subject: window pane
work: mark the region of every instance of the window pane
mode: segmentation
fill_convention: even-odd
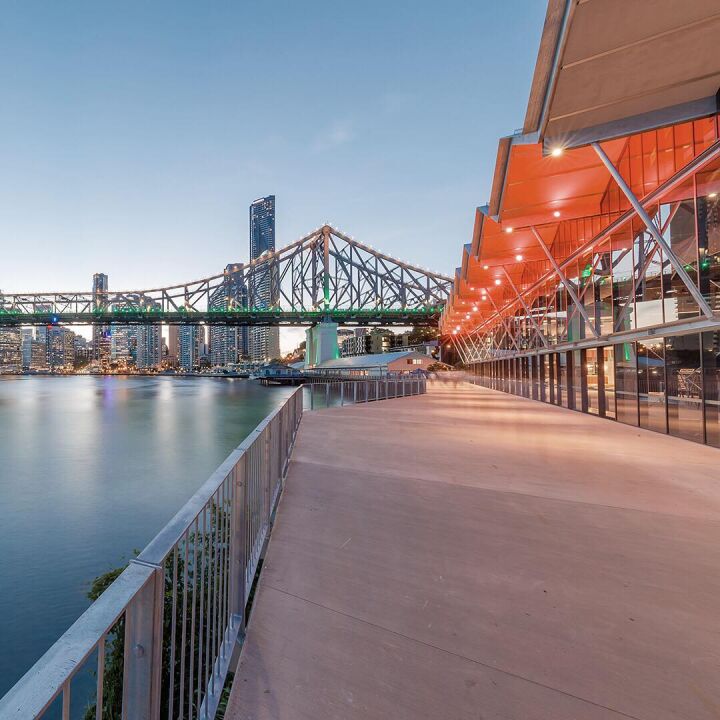
[[[638,425],[637,365],[634,343],[625,343],[614,346],[615,372],[615,389],[617,413],[617,420],[631,425]]]
[[[702,337],[703,348],[702,357],[704,376],[704,390],[706,421],[706,443],[720,448],[720,332],[703,332]]]
[[[700,335],[693,334],[684,336],[667,338],[665,344],[665,357],[667,377],[668,412],[669,433],[673,435],[697,441],[703,443],[702,400],[702,381],[700,355]]]
[[[664,347],[663,338],[637,342],[639,413],[640,426],[650,430],[662,432],[667,432],[665,397],[665,376]]]
[[[598,349],[587,349],[585,358],[587,390],[588,412],[597,415],[599,412],[599,397],[598,374]]]
[[[605,406],[605,417],[616,419],[615,381],[615,374],[614,351],[613,345],[602,348],[602,355],[604,382]]]

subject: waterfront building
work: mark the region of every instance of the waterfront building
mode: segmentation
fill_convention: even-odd
[[[22,365],[22,370],[30,370],[32,354],[32,344],[35,334],[33,328],[23,328],[21,332]]]
[[[275,196],[272,195],[254,200],[249,209],[250,261],[258,260],[264,256],[271,257],[275,250]],[[275,327],[250,327],[248,333],[248,352],[253,361],[260,362],[279,356],[279,329]],[[269,271],[261,274],[258,278],[251,277],[248,293],[250,309],[269,309],[278,303],[277,282],[272,282],[274,268],[270,267]]]
[[[199,363],[199,325],[186,324],[178,326],[178,364],[180,368],[186,371],[191,371],[197,367]]]
[[[105,369],[109,366],[112,350],[111,330],[109,325],[93,325],[93,359],[98,362],[101,368]],[[101,273],[95,273],[93,276],[93,284],[92,288],[93,298],[93,310],[100,311],[106,307],[108,301],[109,281],[108,275]]]
[[[142,325],[137,328],[136,345],[136,366],[140,369],[158,368],[162,360],[162,341],[161,326],[157,325]]]
[[[111,331],[111,360],[122,367],[128,367],[135,366],[137,356],[138,326],[134,325],[113,325]]]
[[[58,326],[51,326],[47,328],[47,363],[51,370],[72,370],[74,367],[75,355],[75,333],[66,327]]]
[[[326,374],[334,377],[338,376],[367,377],[383,377],[390,373],[409,373],[427,369],[435,362],[433,358],[424,353],[410,350],[351,357],[343,357],[323,361],[312,367],[312,372],[316,374]],[[300,369],[305,368],[305,363],[293,365]]]
[[[35,371],[48,370],[47,353],[47,333],[45,328],[43,328],[43,339],[33,339],[31,342],[31,356],[29,369]]]
[[[209,356],[210,364],[220,366],[240,362],[248,353],[248,326],[234,326],[212,325],[209,328]],[[212,294],[209,301],[209,310],[214,311],[227,311],[247,309],[248,295],[247,287],[241,271],[237,265],[230,264],[225,267],[225,281]]]
[[[0,374],[9,374],[21,372],[23,363],[21,328],[6,327],[8,328],[0,328]]]
[[[465,364],[486,386],[652,430],[720,447],[720,120],[717,97],[720,62],[706,21],[684,25],[683,17],[664,10],[662,32],[648,32],[642,2],[623,7],[623,43],[617,47],[616,15],[605,12],[603,3],[575,4],[566,19],[550,4],[522,131],[500,139],[489,204],[477,209],[471,242],[466,245],[441,325]],[[698,18],[707,6],[698,4]]]
[[[169,367],[177,366],[179,358],[179,325],[168,325],[168,332],[167,355],[165,361]]]

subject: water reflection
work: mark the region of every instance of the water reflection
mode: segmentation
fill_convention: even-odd
[[[132,556],[133,548],[142,548],[227,455],[292,390],[262,388],[251,381],[201,378],[72,377],[0,378],[0,499],[3,511],[0,538],[0,697],[88,605],[85,595],[91,579]]]

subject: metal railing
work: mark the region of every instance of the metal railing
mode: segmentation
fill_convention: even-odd
[[[424,375],[410,375],[387,376],[362,380],[336,380],[328,382],[311,384],[306,387],[305,405],[311,410],[339,406],[425,394],[427,389],[427,381]]]
[[[244,631],[246,605],[282,487],[302,413],[302,388],[298,388],[281,407],[268,416],[230,455],[178,513],[90,607],[0,701],[0,718],[20,720],[60,717],[64,720],[91,716],[99,720],[120,717],[129,720],[201,720],[214,717],[238,638]],[[87,693],[72,695],[76,683],[85,690],[90,682],[95,684],[95,707],[88,706]]]

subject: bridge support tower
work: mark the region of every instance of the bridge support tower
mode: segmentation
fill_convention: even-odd
[[[306,339],[305,362],[306,367],[313,367],[327,360],[335,359],[339,357],[339,353],[337,332],[338,324],[330,321],[324,321],[311,327],[306,330]]]

